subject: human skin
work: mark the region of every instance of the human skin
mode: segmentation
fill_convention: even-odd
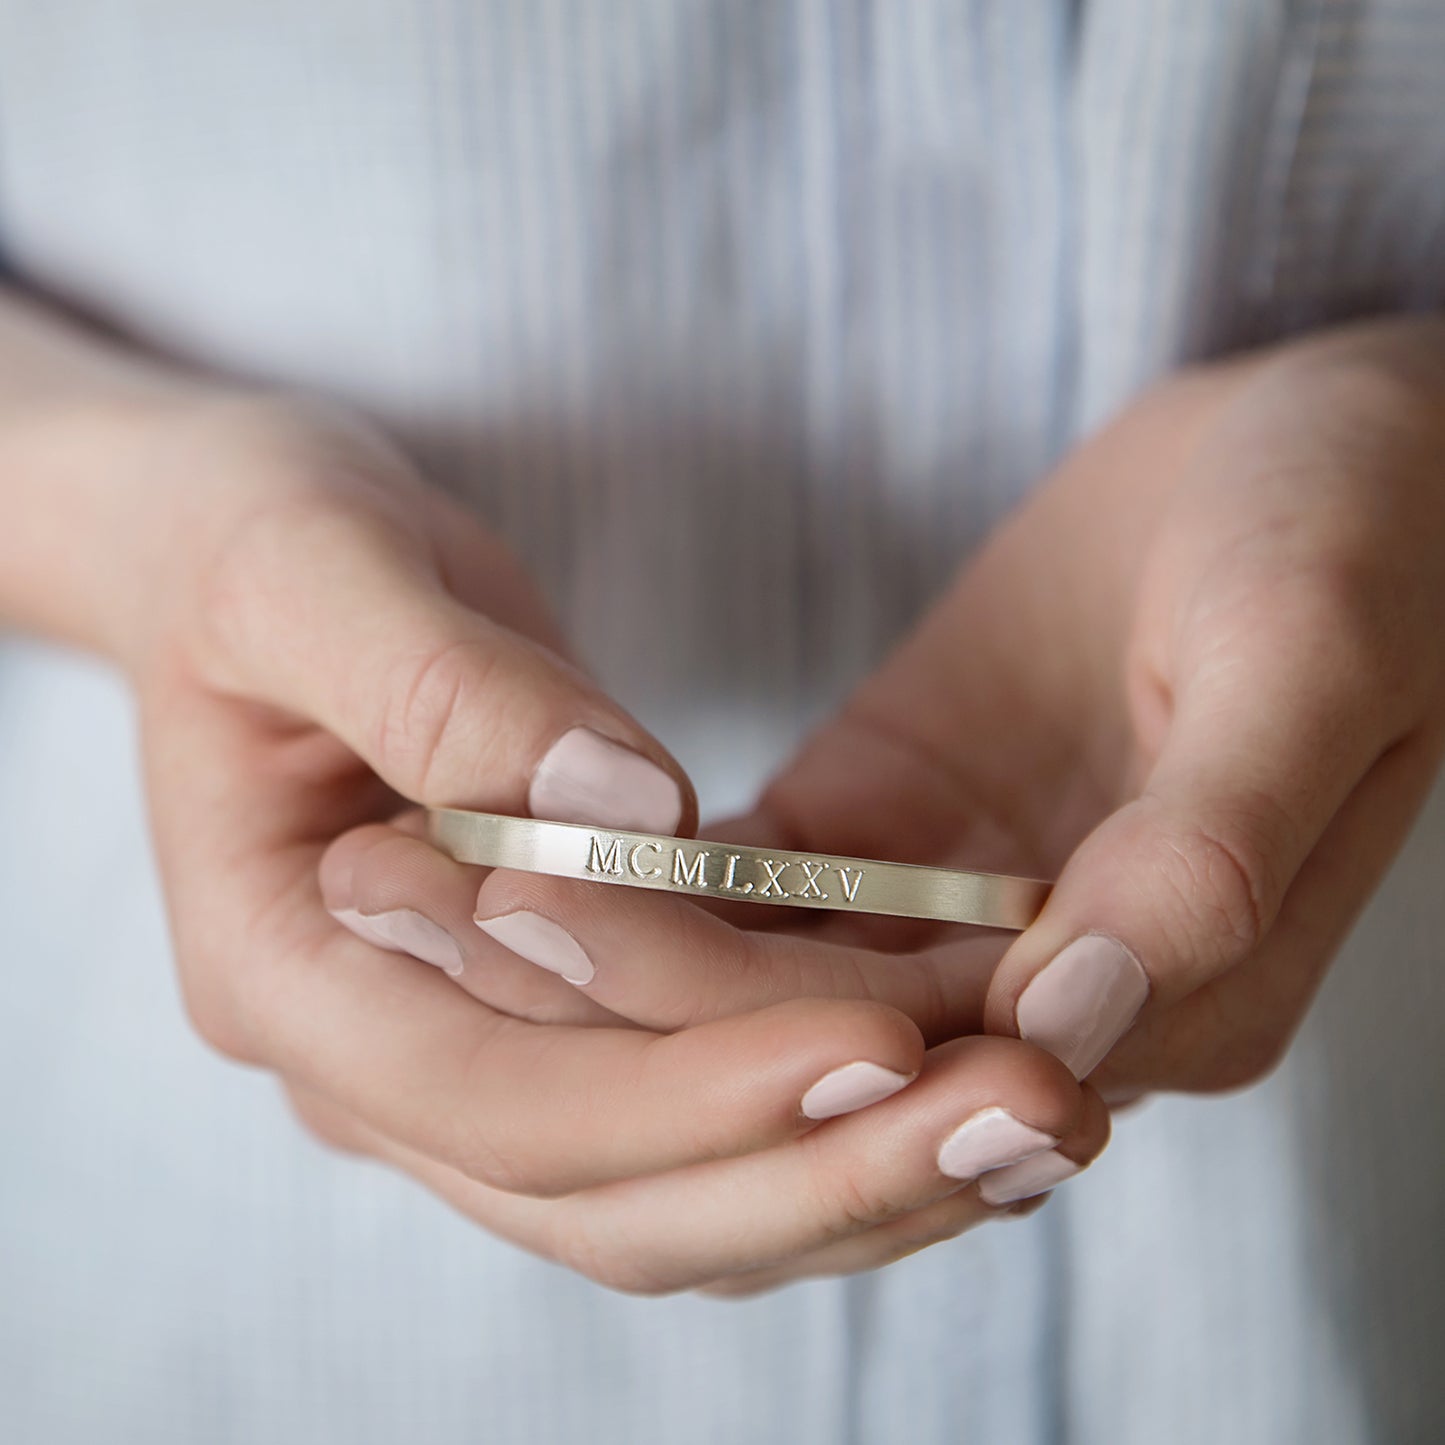
[[[1107,1112],[1082,1072],[1116,1102],[1156,1089],[1227,1089],[1259,1079],[1278,1059],[1334,950],[1395,853],[1441,756],[1445,538],[1440,327],[1429,321],[1352,328],[1172,379],[1076,450],[1005,524],[880,670],[772,779],[753,814],[702,831],[777,846],[1060,876],[1048,910],[1016,941],[958,927],[719,905],[451,864],[419,840],[407,801],[495,809],[646,806],[692,832],[697,806],[677,764],[577,666],[514,559],[363,424],[303,404],[169,372],[14,306],[0,315],[0,616],[110,656],[132,681],[139,704],[153,826],[184,993],[197,1027],[223,1053],[276,1072],[317,1134],[402,1167],[489,1228],[620,1290],[746,1293],[800,1276],[868,1269],[993,1217],[1090,1161],[1107,1138]],[[583,726],[658,768],[558,788],[555,747]],[[1045,970],[1079,936],[1099,941]]]
[[[1044,914],[1016,940],[941,924],[719,904],[451,863],[396,829],[365,827],[337,840],[321,870],[327,902],[354,915],[406,908],[444,921],[464,957],[456,985],[521,1016],[594,1018],[598,1009],[662,1030],[794,992],[830,994],[849,973],[866,994],[902,973],[915,993],[895,996],[931,1043],[980,1030],[1044,1043],[1117,1105],[1157,1090],[1222,1091],[1259,1081],[1279,1061],[1332,957],[1399,848],[1437,773],[1445,746],[1445,326],[1431,318],[1358,325],[1181,374],[1157,386],[1071,455],[1006,522],[896,651],[770,780],[752,813],[702,831],[797,853],[834,852],[1058,877]],[[594,1235],[593,1257],[640,1259],[679,1201],[669,1176],[539,1204],[446,1179],[326,1110],[313,1121],[331,1137],[413,1168],[479,1220],[538,1248],[563,1218]],[[710,1292],[743,1295],[800,1277],[872,1268],[973,1223],[967,1196],[955,1196],[711,1283]],[[1046,1151],[1011,1172],[1019,1187],[1060,1183],[1073,1162]],[[639,1218],[652,1197],[654,1229],[638,1237],[613,1224],[621,1197]],[[542,968],[498,964],[488,928]],[[917,1083],[852,1124],[902,1108]]]
[[[1011,1168],[1031,1154],[1087,1164],[1107,1140],[1107,1109],[1047,1050],[1016,1039],[980,1037],[982,992],[971,974],[939,987],[874,950],[823,948],[800,976],[790,960],[760,952],[755,969],[722,968],[681,1018],[641,1024],[675,976],[666,954],[604,1007],[470,925],[471,879],[460,982],[434,897],[400,913],[321,893],[361,877],[410,888],[415,860],[454,867],[390,822],[407,803],[446,803],[664,831],[697,827],[696,798],[678,764],[572,660],[537,591],[498,539],[433,487],[366,422],[296,398],[259,393],[151,361],[17,298],[0,298],[0,620],[109,658],[135,690],[150,820],[183,996],[196,1029],[225,1056],[272,1071],[319,1133],[396,1161],[502,1234],[617,1288],[657,1293],[785,1266],[857,1234],[910,1247],[920,1210],[954,1232],[1021,1207]],[[478,968],[495,973],[495,1002],[473,987]]]

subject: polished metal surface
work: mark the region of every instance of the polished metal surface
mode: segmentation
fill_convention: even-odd
[[[1039,880],[821,854],[784,853],[742,845],[647,834],[452,809],[427,810],[430,841],[458,861],[700,896],[728,897],[750,902],[945,920],[1019,931],[1034,921],[1051,887]]]

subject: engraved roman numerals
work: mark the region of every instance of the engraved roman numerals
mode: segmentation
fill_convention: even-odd
[[[740,887],[735,887],[736,868],[741,856],[730,852],[724,878],[721,885],[724,890],[742,893],[751,893],[754,886],[752,882],[746,882]]]
[[[839,866],[820,860],[778,857],[749,852],[720,852],[665,839],[636,841],[624,851],[624,839],[594,834],[589,839],[584,871],[599,878],[632,879],[651,885],[697,891],[712,889],[767,900],[826,901],[832,896],[826,885],[829,874],[836,874],[842,899],[856,905],[865,869]]]
[[[704,866],[710,855],[707,851],[699,851],[689,866],[684,850],[680,847],[674,849],[671,878],[673,883],[681,887],[689,886],[703,888],[708,886],[704,870]]]
[[[623,871],[621,852],[621,840],[614,838],[604,854],[600,839],[594,834],[589,841],[589,852],[585,866],[588,872],[621,875]]]
[[[793,896],[801,898],[814,897],[825,900],[829,895],[820,889],[817,881],[820,875],[827,869],[828,865],[821,863],[815,863],[799,859],[797,865],[804,875],[804,887]]]
[[[788,890],[781,885],[780,878],[789,865],[787,860],[777,860],[760,857],[759,862],[766,875],[758,895],[761,899],[772,896],[781,897],[790,897]]]

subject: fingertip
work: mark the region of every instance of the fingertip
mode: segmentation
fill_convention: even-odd
[[[867,1060],[854,1060],[830,1071],[805,1091],[800,1104],[800,1111],[808,1120],[821,1121],[854,1112],[890,1097],[908,1085],[916,1075],[889,1069]]]
[[[332,914],[356,909],[356,876],[358,864],[379,843],[395,835],[386,824],[370,823],[350,829],[333,840],[324,850],[318,863],[318,880],[324,904]]]
[[[1080,1092],[1080,1110],[1074,1128],[1052,1148],[1041,1151],[1016,1163],[984,1174],[978,1181],[979,1198],[985,1204],[1009,1214],[1036,1200],[1041,1201],[1057,1187],[1071,1180],[1093,1164],[1107,1145],[1110,1135],[1109,1112],[1096,1092],[1086,1086]]]
[[[396,906],[435,906],[454,914],[459,900],[471,897],[474,868],[456,863],[427,842],[384,825],[365,834],[352,857],[352,891],[356,906],[369,913]]]
[[[1121,860],[1134,855],[1119,840],[1135,826],[1120,814],[1102,824],[1075,852],[1039,917],[1011,944],[995,971],[984,1005],[984,1026],[990,1034],[1027,1039],[1061,1058],[1079,1079],[1088,1077],[1132,1027],[1156,993],[1155,981],[1135,942],[1141,932],[1137,901],[1122,892],[1128,885]]]
[[[678,764],[646,735],[627,742],[580,723],[569,728],[551,742],[533,770],[527,792],[528,810],[534,818],[672,835],[685,823],[695,828],[697,816],[695,790]]]
[[[1112,1136],[1112,1118],[1110,1109],[1096,1090],[1086,1084],[1081,1090],[1081,1109],[1073,1132],[1061,1141],[1058,1147],[1060,1151],[1082,1167],[1086,1167],[1104,1152]]]
[[[1087,1078],[1131,1027],[1150,997],[1150,978],[1136,955],[1117,938],[1096,931],[1080,935],[1060,950],[1031,978],[1015,1000],[1014,1017],[1019,1036],[1049,1050],[1065,1062],[1077,1078]]]
[[[1065,1065],[1057,1058],[1036,1046],[1016,1039],[982,1035],[959,1039],[931,1050],[929,1057],[932,1067],[959,1067],[976,1107],[1001,1106],[1023,1124],[1057,1141],[1074,1135],[1084,1113],[1084,1090]]]
[[[713,1155],[743,1153],[780,1143],[818,1127],[824,1120],[864,1110],[909,1086],[922,1069],[923,1043],[911,1020],[884,1005],[825,999],[796,999],[702,1023],[675,1033],[655,1035],[647,1044],[644,1089],[676,1097],[679,1078],[686,1078],[722,1131],[713,1144]]]
[[[456,904],[474,889],[468,871],[445,857],[420,838],[386,823],[359,827],[335,840],[320,863],[323,902],[334,919],[356,936],[381,949],[407,955],[437,967],[453,979],[460,979],[466,970],[469,936]]]
[[[1082,1166],[1056,1149],[1042,1152],[1019,1162],[983,1175],[978,1182],[978,1196],[984,1204],[997,1208],[1005,1207],[1046,1195],[1059,1185],[1077,1176]]]
[[[791,1029],[805,1021],[809,1032],[825,1038],[829,1049],[845,1056],[844,1063],[863,1058],[911,1080],[922,1070],[926,1049],[925,1040],[916,1023],[896,1007],[871,1000],[827,998],[806,998],[779,1002],[759,1011]]]

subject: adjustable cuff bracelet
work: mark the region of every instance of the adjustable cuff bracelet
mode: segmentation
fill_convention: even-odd
[[[1038,916],[1051,885],[1039,880],[820,854],[798,854],[699,839],[689,839],[451,809],[429,809],[428,830],[431,841],[457,861],[693,895],[739,899],[744,901],[961,922],[1021,932]]]

